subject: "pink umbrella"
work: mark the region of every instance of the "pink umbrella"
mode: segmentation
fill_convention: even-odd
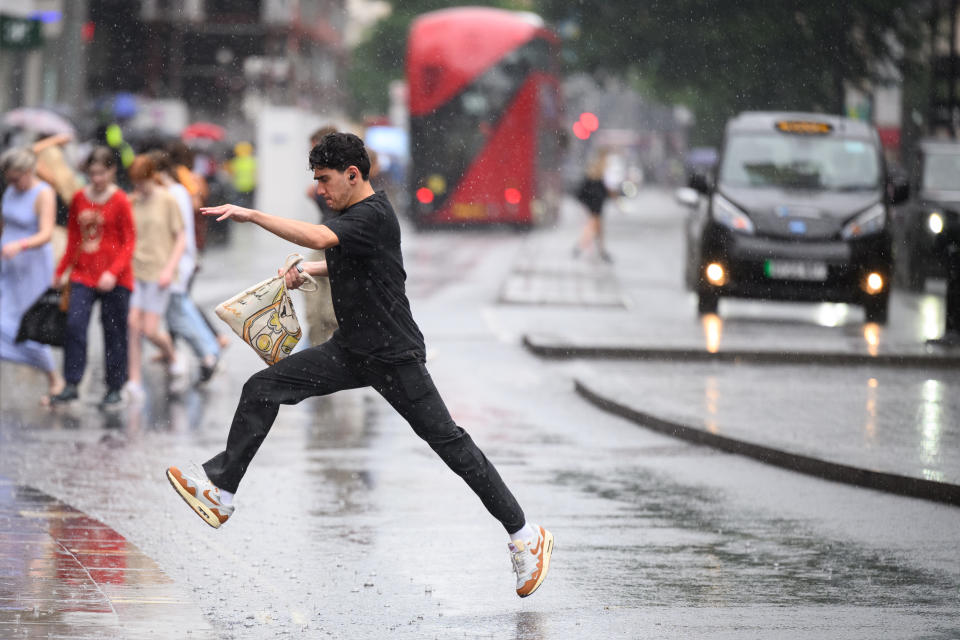
[[[8,127],[14,127],[45,134],[66,134],[75,135],[76,131],[74,125],[61,115],[47,109],[32,107],[22,107],[7,112],[3,117],[3,124]]]
[[[225,136],[225,132],[224,128],[213,123],[200,121],[192,124],[187,127],[182,131],[181,136],[182,140],[187,141],[199,139],[205,139],[213,141],[221,141]]]

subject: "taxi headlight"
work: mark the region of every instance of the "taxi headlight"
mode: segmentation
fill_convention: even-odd
[[[711,208],[713,219],[720,224],[732,230],[747,234],[754,234],[754,225],[752,221],[744,212],[726,198],[719,194],[714,194]]]
[[[927,225],[930,232],[936,235],[941,233],[944,228],[944,220],[942,215],[939,212],[935,211],[930,213],[927,219]]]
[[[845,239],[850,239],[872,234],[883,230],[886,224],[886,213],[885,208],[882,203],[877,203],[856,216],[844,226],[841,232],[841,236]]]

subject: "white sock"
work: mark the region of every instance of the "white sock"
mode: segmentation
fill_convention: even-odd
[[[509,534],[511,541],[516,540],[520,540],[525,542],[537,539],[539,536],[539,532],[528,523],[526,523],[523,528],[513,533]]]
[[[223,505],[228,506],[232,504],[233,498],[235,494],[219,488],[220,500]]]

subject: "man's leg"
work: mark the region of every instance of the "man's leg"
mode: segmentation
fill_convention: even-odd
[[[220,489],[234,493],[254,456],[274,423],[281,404],[296,404],[309,397],[325,395],[341,390],[366,386],[356,373],[347,356],[335,343],[328,342],[321,345],[297,352],[252,376],[244,385],[227,440],[227,449],[205,463],[203,467],[210,481]]]
[[[414,430],[477,495],[490,513],[511,533],[521,530],[525,523],[524,512],[501,478],[494,466],[476,445],[467,432],[454,423],[424,364],[414,362],[390,368],[365,369],[364,374],[368,381],[410,424]]]

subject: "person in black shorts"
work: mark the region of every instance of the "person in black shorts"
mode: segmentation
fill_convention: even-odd
[[[601,153],[589,164],[584,177],[577,190],[576,195],[577,200],[587,209],[588,218],[581,232],[578,242],[575,246],[573,252],[574,257],[579,257],[581,253],[592,247],[596,250],[597,255],[604,261],[611,263],[612,259],[605,246],[602,217],[604,204],[609,195],[604,179],[606,156]]]
[[[362,141],[355,134],[333,133],[326,135],[309,153],[318,193],[337,214],[322,225],[293,220],[230,204],[200,209],[204,215],[217,216],[217,221],[251,222],[280,237],[304,247],[324,251],[325,260],[302,263],[303,271],[315,277],[328,277],[339,327],[328,341],[293,354],[252,376],[244,385],[227,440],[227,448],[193,471],[168,467],[167,478],[179,494],[207,524],[217,529],[233,515],[233,494],[275,420],[281,404],[295,404],[307,398],[353,388],[372,387],[405,418],[414,430],[471,489],[511,536],[508,546],[517,579],[516,594],[525,598],[538,588],[548,572],[554,538],[548,530],[526,521],[524,513],[494,467],[469,436],[452,419],[425,366],[424,339],[414,319],[406,296],[399,221],[384,192],[375,192],[369,182],[370,160]],[[290,269],[285,275],[287,287],[298,288],[304,281],[302,274]]]

